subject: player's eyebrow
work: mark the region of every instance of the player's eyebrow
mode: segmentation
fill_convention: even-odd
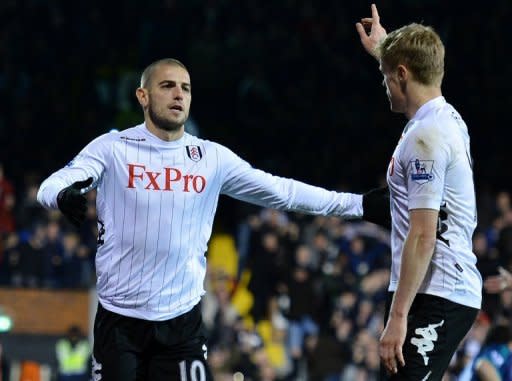
[[[163,80],[159,82],[158,85],[162,85],[169,84],[176,85],[177,83],[176,81],[172,80]],[[182,82],[181,85],[182,86],[186,86],[190,89],[191,88],[191,84],[186,82]]]

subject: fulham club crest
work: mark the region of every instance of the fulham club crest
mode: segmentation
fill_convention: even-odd
[[[202,157],[202,152],[200,147],[196,145],[187,145],[186,148],[187,154],[190,159],[195,162],[198,162]]]

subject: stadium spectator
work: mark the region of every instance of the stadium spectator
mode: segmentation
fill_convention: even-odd
[[[465,375],[458,378],[461,381],[512,381],[512,335],[510,325],[508,321],[506,324],[498,324],[491,327],[479,352],[473,361],[469,363],[471,371],[467,373],[470,378]]]
[[[298,263],[290,269],[290,273],[286,282],[287,293],[289,300],[289,307],[285,314],[289,322],[288,337],[288,350],[294,362],[294,376],[298,373],[299,360],[306,354],[311,353],[315,350],[317,344],[319,331],[318,318],[318,302],[320,299],[318,293],[318,286],[314,274],[310,268],[309,268]]]
[[[57,375],[57,381],[85,381],[90,380],[89,376],[91,353],[90,345],[87,339],[84,335],[79,327],[73,325],[67,330],[65,337],[60,338],[56,343],[55,351],[58,366]]]
[[[249,262],[248,267],[251,272],[251,277],[248,286],[249,291],[254,295],[254,302],[251,314],[256,323],[263,319],[267,319],[269,315],[269,301],[271,296],[275,294],[278,282],[280,278],[278,263],[280,257],[285,256],[284,249],[280,243],[278,233],[272,230],[260,231],[257,238],[259,238],[258,249],[254,250],[249,258]]]
[[[59,288],[63,286],[63,280],[66,270],[64,266],[64,245],[62,241],[62,233],[60,225],[57,221],[51,221],[47,223],[46,236],[46,240],[44,244],[43,253],[44,251],[42,265],[43,279],[42,283],[43,287],[52,288]],[[73,277],[77,276],[73,273]]]
[[[4,169],[4,165],[0,161],[0,238],[6,233],[11,233],[15,231],[16,225],[14,213],[15,203],[15,193],[13,184],[5,177]]]
[[[20,243],[17,249],[19,253],[19,274],[14,278],[16,286],[20,287],[36,288],[42,286],[43,276],[44,246],[46,238],[46,226],[41,224],[36,224],[31,231],[28,240]]]
[[[47,222],[48,216],[44,208],[37,201],[37,192],[40,184],[32,183],[25,187],[21,201],[18,206],[17,218],[18,224],[18,229],[24,231],[30,230],[31,226],[36,223],[40,223],[43,224]]]
[[[2,284],[9,286],[17,286],[21,285],[20,255],[18,248],[20,239],[18,233],[9,233],[5,238],[3,242],[3,253],[0,272],[1,276]]]

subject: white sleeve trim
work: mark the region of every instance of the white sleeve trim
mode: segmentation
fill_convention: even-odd
[[[416,195],[409,199],[408,208],[409,210],[418,209],[431,209],[439,211],[441,206],[442,198],[438,197],[433,198],[432,196],[420,195]]]

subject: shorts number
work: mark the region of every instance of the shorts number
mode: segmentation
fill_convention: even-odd
[[[206,381],[206,373],[204,364],[198,360],[193,360],[190,366],[190,377],[191,381]],[[186,360],[179,362],[180,374],[180,381],[188,381],[187,374],[187,369]]]

